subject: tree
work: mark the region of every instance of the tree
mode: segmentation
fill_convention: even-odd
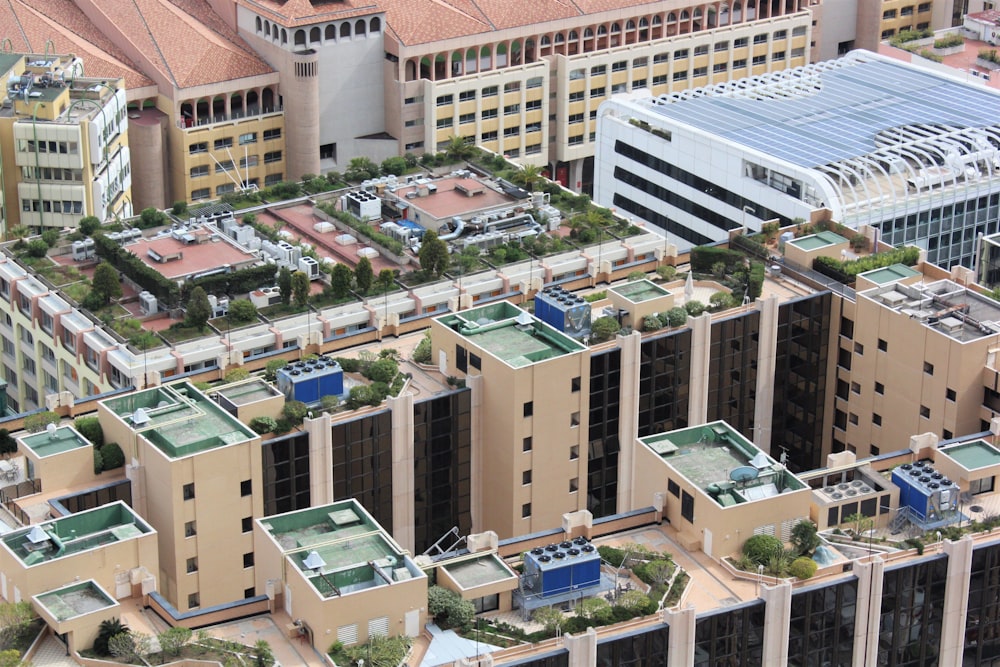
[[[552,607],[540,607],[533,612],[532,619],[541,624],[547,633],[554,634],[561,629],[566,620],[561,611]]]
[[[93,648],[94,652],[101,656],[106,656],[110,654],[108,644],[110,639],[115,636],[121,634],[129,632],[117,617],[100,622],[99,631],[94,643]]]
[[[240,323],[254,322],[257,318],[257,308],[249,299],[237,299],[230,302],[229,311],[229,316],[233,322]]]
[[[244,368],[236,368],[226,373],[223,380],[227,383],[233,383],[242,381],[248,379],[250,376],[250,371]]]
[[[290,303],[292,294],[292,275],[290,269],[286,266],[282,266],[279,271],[278,276],[278,285],[282,304],[287,306]]]
[[[705,305],[701,301],[695,300],[691,300],[684,303],[684,308],[690,316],[695,317],[702,314],[705,310]]]
[[[265,379],[270,382],[274,382],[276,379],[276,375],[277,371],[287,365],[287,361],[283,359],[272,359],[267,362],[265,366]]]
[[[301,424],[309,411],[308,406],[304,402],[297,400],[290,400],[285,403],[282,409],[282,415],[294,425]]]
[[[253,658],[255,667],[270,667],[274,664],[275,658],[270,646],[266,640],[259,639],[255,644],[253,648]]]
[[[49,248],[48,244],[43,239],[37,238],[28,242],[27,249],[28,255],[35,258],[40,258],[45,257]]]
[[[382,293],[387,294],[391,289],[394,283],[395,278],[395,274],[393,270],[387,268],[380,271],[377,278],[377,283]]]
[[[513,183],[522,187],[531,193],[544,179],[541,172],[541,168],[532,164],[525,165],[510,178]]]
[[[602,342],[610,339],[621,330],[621,326],[615,317],[603,316],[593,321],[592,326],[592,337],[595,342]]]
[[[112,470],[124,466],[125,462],[125,456],[121,447],[115,442],[104,444],[100,449],[102,460],[102,470]]]
[[[294,304],[297,308],[304,308],[308,303],[310,288],[310,282],[308,277],[303,271],[297,271],[292,274],[292,296]]]
[[[20,651],[13,649],[9,649],[0,651],[0,667],[31,667],[31,663],[22,661]]]
[[[626,609],[633,614],[642,613],[648,611],[650,605],[650,601],[649,597],[640,591],[634,589],[625,591],[617,598],[616,606]]]
[[[860,512],[856,512],[856,513],[843,517],[841,521],[842,523],[852,525],[856,536],[860,535],[865,531],[870,529],[874,522],[873,520]]]
[[[676,307],[667,311],[666,315],[667,317],[667,324],[672,327],[678,327],[682,326],[686,323],[688,316],[687,311],[682,307]]]
[[[8,645],[15,638],[24,632],[28,627],[34,616],[30,602],[23,601],[14,603],[0,603],[0,645]]]
[[[98,417],[94,416],[90,417],[80,417],[74,420],[73,426],[76,430],[96,447],[101,447],[104,443],[104,433]]]
[[[371,363],[366,372],[366,376],[374,382],[382,382],[388,384],[392,382],[398,372],[398,363],[392,359],[384,358]]]
[[[195,328],[202,332],[205,328],[212,312],[207,293],[201,286],[197,286],[191,292],[188,301],[185,322],[185,326]]]
[[[768,563],[772,558],[783,554],[783,544],[779,539],[771,535],[763,534],[754,535],[745,541],[742,548],[743,554],[749,558],[752,562],[759,565]]]
[[[375,162],[366,157],[356,157],[351,159],[347,168],[344,173],[344,177],[349,181],[358,182],[371,179],[378,177],[380,172],[379,167]]]
[[[374,281],[374,272],[370,260],[366,257],[362,257],[359,261],[355,268],[354,275],[357,286],[360,291],[367,294],[371,288]]]
[[[429,230],[424,234],[419,252],[419,260],[421,269],[435,278],[439,278],[447,269],[449,264],[449,257],[447,244],[439,238],[435,231]]]
[[[446,155],[452,162],[456,162],[466,160],[476,154],[477,150],[473,145],[467,142],[465,137],[453,135],[450,139],[445,150]]]
[[[123,293],[121,284],[118,273],[112,265],[106,261],[102,261],[95,269],[94,275],[92,281],[92,292],[98,295],[102,304],[107,305],[112,299],[116,299],[121,297]]]
[[[126,632],[111,637],[108,642],[108,647],[109,651],[113,656],[127,660],[129,662],[136,662],[145,658],[150,653],[150,636],[143,633]]]
[[[464,600],[456,593],[439,586],[431,586],[428,590],[428,612],[440,623],[448,627],[463,627],[469,624],[476,613],[472,603]]]
[[[186,215],[188,212],[188,205],[186,201],[182,200],[178,200],[173,203],[172,208],[172,212],[174,216],[180,217]]]
[[[816,525],[808,520],[800,520],[793,528],[791,535],[791,541],[800,555],[805,555],[810,554],[820,545],[821,541],[819,537]]]
[[[171,656],[179,656],[182,648],[192,637],[192,630],[177,625],[157,635],[158,641],[163,652]]]
[[[93,235],[93,233],[99,229],[101,225],[100,219],[95,216],[86,216],[80,220],[78,224],[78,228],[81,234],[88,237]]]
[[[333,268],[331,274],[331,288],[335,297],[339,299],[346,297],[349,292],[353,276],[349,267],[343,263],[337,263]]]
[[[612,619],[612,612],[611,605],[604,599],[600,597],[592,597],[581,601],[576,607],[576,615],[587,620],[599,625],[607,624]]]
[[[393,175],[398,176],[403,174],[407,168],[407,161],[402,157],[392,157],[384,160],[381,164],[381,170],[384,175]]]
[[[161,211],[153,207],[145,208],[140,214],[139,225],[142,229],[147,229],[165,225],[168,221],[167,216]]]
[[[58,243],[60,236],[59,231],[55,229],[48,229],[43,231],[41,235],[42,240],[44,241],[48,248],[52,248]]]

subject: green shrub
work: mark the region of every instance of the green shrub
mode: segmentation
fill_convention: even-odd
[[[102,470],[111,470],[124,466],[126,457],[121,447],[116,443],[108,443],[99,449],[102,459]]]
[[[172,207],[172,211],[173,215],[180,217],[187,215],[188,211],[188,203],[182,200],[178,200],[173,203]]]
[[[97,417],[78,417],[73,424],[74,428],[97,448],[99,448],[104,445],[104,437],[103,430]]]
[[[713,310],[724,310],[733,307],[734,301],[731,295],[725,292],[720,291],[711,295],[709,300],[710,306]]]
[[[58,243],[60,236],[59,230],[54,229],[47,229],[41,233],[41,238],[46,244],[50,248],[54,247]]]
[[[236,368],[225,374],[224,381],[230,383],[241,381],[250,377],[250,372],[244,368]]]
[[[941,49],[950,48],[964,44],[964,38],[960,35],[956,33],[952,33],[935,40],[933,44],[934,48]]]
[[[595,342],[602,342],[610,339],[620,331],[621,327],[616,318],[608,316],[604,316],[593,321],[592,326],[592,337]]]
[[[627,278],[629,281],[633,281],[642,280],[646,279],[646,273],[643,271],[633,271],[628,274]]]
[[[94,474],[100,474],[104,469],[103,457],[100,450],[95,448],[93,451],[93,466]]]
[[[277,423],[274,418],[267,416],[259,416],[250,421],[249,426],[253,431],[259,434],[271,433],[277,431]]]
[[[432,346],[430,337],[428,332],[416,347],[414,350],[412,357],[413,361],[420,364],[430,364],[432,361]]]
[[[745,541],[742,548],[742,552],[756,564],[760,565],[762,564],[766,565],[772,558],[782,556],[784,547],[781,540],[773,536],[764,534],[760,534],[751,537]]]
[[[650,314],[643,318],[642,326],[643,330],[647,332],[659,330],[662,326],[660,319],[655,315]]]
[[[842,261],[828,257],[817,257],[813,263],[813,268],[820,272],[840,280],[852,281],[860,273],[897,264],[912,266],[919,261],[920,249],[915,247],[911,246],[902,248],[895,248],[891,250],[847,261]]]
[[[283,415],[294,425],[301,424],[308,412],[308,407],[304,402],[296,400],[290,400],[285,403],[282,410]]]
[[[684,308],[688,315],[695,317],[701,315],[705,310],[705,305],[701,301],[695,300],[691,300],[684,303]]]
[[[45,430],[48,424],[58,424],[60,418],[57,413],[50,411],[44,411],[32,414],[25,418],[24,423],[24,429],[29,432],[33,433]]]
[[[686,324],[688,317],[688,313],[686,309],[682,307],[673,307],[665,313],[666,324],[671,327],[678,327],[683,326]]]
[[[670,282],[675,278],[677,271],[675,267],[669,265],[665,265],[657,268],[656,271],[657,275],[664,281]]]
[[[818,567],[816,562],[811,558],[803,556],[795,559],[788,568],[789,574],[801,580],[808,579],[814,575]]]
[[[369,378],[374,382],[390,383],[398,372],[398,365],[393,359],[385,358],[376,361],[370,364],[364,373],[365,377]]]
[[[609,546],[598,546],[597,550],[602,560],[606,562],[610,565],[617,568],[621,566],[625,560],[626,554],[624,550]]]
[[[738,251],[712,246],[691,248],[690,257],[690,265],[695,272],[702,273],[711,273],[713,265],[722,262],[726,267],[727,271],[731,271],[734,266],[742,265],[745,256]]]
[[[272,359],[267,362],[265,366],[265,379],[270,382],[276,381],[276,375],[277,371],[286,366],[289,363],[283,359]]]
[[[799,554],[804,555],[812,553],[821,543],[816,526],[812,521],[806,519],[800,521],[793,527],[791,535],[791,541],[797,550]]]
[[[27,251],[29,256],[37,258],[45,257],[49,249],[49,245],[44,240],[39,238],[40,239],[33,239],[27,243]]]

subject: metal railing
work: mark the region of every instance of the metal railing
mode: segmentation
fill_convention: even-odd
[[[270,107],[253,107],[244,112],[236,112],[229,114],[215,114],[208,116],[192,118],[183,118],[176,121],[176,126],[181,129],[194,129],[203,127],[214,124],[228,122],[283,112],[283,104]]]

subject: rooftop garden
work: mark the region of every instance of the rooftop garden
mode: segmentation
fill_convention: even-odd
[[[269,643],[261,639],[253,646],[211,637],[206,630],[193,631],[183,627],[174,627],[159,633],[155,637],[126,628],[118,618],[102,622],[92,648],[80,652],[84,658],[111,660],[118,663],[150,666],[171,664],[186,660],[213,661],[217,664],[262,667],[270,667],[275,664],[275,658]]]

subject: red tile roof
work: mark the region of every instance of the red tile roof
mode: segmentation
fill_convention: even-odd
[[[295,27],[377,13],[383,11],[374,0],[236,0],[242,5],[259,15],[286,27]]]
[[[113,41],[101,33],[97,28],[71,0],[5,0],[4,6],[0,11],[0,35],[10,39],[13,53],[44,53],[73,54],[83,58],[85,75],[93,77],[123,78],[127,88],[138,88],[153,84]]]
[[[968,14],[968,18],[989,23],[1000,24],[1000,10],[988,10],[981,12]]]

